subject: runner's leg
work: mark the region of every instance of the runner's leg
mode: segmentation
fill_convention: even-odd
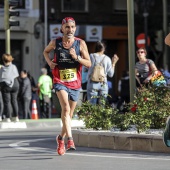
[[[70,113],[70,107],[68,99],[68,94],[65,90],[61,90],[57,92],[57,94],[61,107],[61,117],[63,125],[61,135],[63,137],[65,137],[65,134],[67,137],[71,137],[72,136],[70,122],[71,122]]]

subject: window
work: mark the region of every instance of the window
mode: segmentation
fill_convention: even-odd
[[[113,0],[113,11],[116,12],[124,13],[127,12],[127,0]]]
[[[0,0],[0,8],[4,8],[4,0]]]
[[[170,14],[170,3],[168,1],[167,6],[167,12],[169,16]]]
[[[19,3],[19,7],[17,8],[21,9],[25,9],[25,0],[20,0]],[[4,0],[0,0],[0,8],[4,8]]]
[[[62,0],[62,5],[61,3],[62,7],[60,8],[62,8],[62,12],[88,12],[88,0]]]

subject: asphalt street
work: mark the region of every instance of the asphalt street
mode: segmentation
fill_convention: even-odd
[[[37,129],[31,128],[33,129],[29,129],[15,130],[14,129],[2,130],[0,132],[0,170],[54,170],[58,169],[67,170],[106,170],[143,170],[147,169],[152,170],[169,170],[170,164],[170,154],[160,153],[132,152],[126,151],[119,151],[102,149],[81,147],[77,147],[76,151],[67,152],[64,156],[59,156],[56,152],[56,146],[55,137],[59,132],[61,128],[43,128]]]

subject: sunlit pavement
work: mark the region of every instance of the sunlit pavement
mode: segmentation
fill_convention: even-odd
[[[122,133],[107,131],[100,131],[88,130],[83,127],[85,127],[83,121],[74,119],[72,122],[73,136],[76,146],[92,147],[99,148],[117,150],[141,151],[152,152],[157,152],[170,153],[170,148],[166,147],[162,139],[162,134],[142,134]],[[0,125],[0,130],[16,129],[41,128],[54,128],[52,127],[61,128],[62,124],[61,119],[57,118],[53,118],[55,119],[50,119],[26,120],[22,120],[21,118],[20,122],[9,122],[11,123],[1,122]]]

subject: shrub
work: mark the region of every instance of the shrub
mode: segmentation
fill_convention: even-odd
[[[84,121],[86,128],[90,128],[98,130],[100,129],[105,130],[109,130],[114,127],[114,126],[118,128],[125,129],[123,121],[122,121],[124,116],[123,114],[119,114],[117,109],[114,108],[109,105],[106,101],[104,97],[100,96],[100,104],[93,105],[87,101],[83,103],[82,104],[82,105],[76,108],[76,111],[79,117],[79,119],[81,119]]]
[[[131,125],[135,125],[137,129],[138,133],[145,131],[149,129],[160,129],[165,127],[166,118],[169,116],[170,106],[170,92],[169,88],[165,87],[149,87],[147,88],[143,87],[142,90],[137,93],[134,97],[135,98],[133,102],[127,104],[127,110],[124,114],[119,112],[117,109],[113,108],[108,104],[106,102],[103,97],[100,96],[101,100],[100,104],[94,105],[91,104],[87,101],[83,103],[82,104],[82,105],[76,108],[76,111],[80,119],[84,121],[86,128],[92,128],[97,130],[100,129],[104,130],[108,130],[114,127],[119,128],[123,131],[124,130],[128,129]]]
[[[166,119],[169,115],[170,105],[170,93],[169,88],[165,87],[153,87],[149,86],[148,88],[143,87],[142,90],[137,93],[137,95],[135,95],[135,99],[131,104],[130,102],[128,111],[129,110],[126,114],[126,119],[127,123],[136,125],[138,132],[140,132],[144,131],[148,129],[157,129],[164,128],[165,126]]]

